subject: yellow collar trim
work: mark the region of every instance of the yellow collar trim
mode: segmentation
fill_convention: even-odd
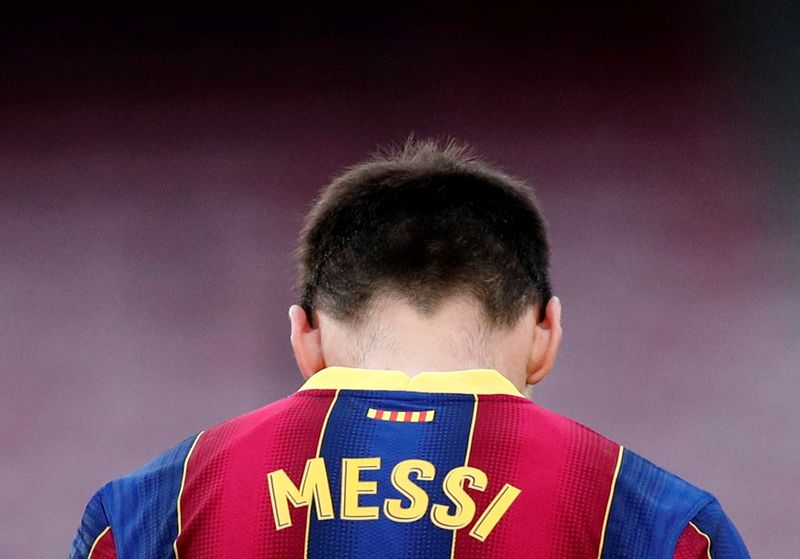
[[[338,366],[329,366],[316,373],[305,382],[299,390],[322,389],[378,390],[468,394],[503,394],[524,397],[511,382],[495,369],[468,369],[462,370],[421,372],[411,378],[401,370],[372,369]]]

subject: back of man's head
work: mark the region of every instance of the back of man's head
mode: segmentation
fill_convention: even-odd
[[[368,309],[379,297],[397,298],[413,306],[422,316],[434,313],[442,302],[455,295],[470,295],[480,303],[487,327],[511,327],[530,304],[538,306],[540,319],[551,294],[548,272],[549,251],[544,222],[532,192],[524,183],[476,159],[465,145],[450,141],[443,146],[436,142],[408,140],[402,148],[385,150],[334,179],[321,193],[307,217],[296,252],[299,268],[298,286],[300,302],[313,326],[315,310],[321,311],[354,328],[369,315]]]

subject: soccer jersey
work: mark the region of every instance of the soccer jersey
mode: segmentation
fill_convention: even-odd
[[[106,484],[90,499],[72,548],[71,558],[370,558],[620,558],[749,558],[742,540],[712,495],[661,469],[622,446],[569,419],[545,409],[520,394],[512,384],[493,368],[421,373],[411,378],[401,371],[336,367],[317,372],[294,395],[190,437],[137,471]]]

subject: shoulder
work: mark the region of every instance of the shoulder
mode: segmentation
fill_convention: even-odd
[[[622,446],[617,442],[607,437],[588,426],[530,401],[526,401],[517,407],[524,413],[518,422],[515,435],[521,444],[527,447],[533,452],[543,452],[560,455],[565,461],[565,467],[568,472],[574,468],[586,472],[593,469],[600,469],[604,475],[615,470],[621,459]]]
[[[112,480],[98,491],[107,512],[112,517],[119,513],[128,516],[132,513],[131,506],[141,510],[149,505],[156,506],[161,498],[174,500],[180,488],[188,460],[199,451],[198,447],[209,439],[219,440],[214,450],[218,452],[224,452],[226,448],[235,445],[242,439],[246,439],[256,427],[269,422],[281,409],[285,408],[289,398],[285,398],[266,406],[225,420],[209,428],[188,437],[155,457],[143,466],[123,476]],[[148,499],[133,498],[146,493]],[[208,452],[208,445],[204,445],[203,451]]]
[[[199,452],[207,452],[221,453],[258,435],[259,430],[276,424],[276,419],[286,415],[282,412],[293,409],[298,399],[289,396],[258,409],[228,419],[186,438],[174,446],[156,456],[143,466],[123,476],[112,480],[99,490],[98,494],[111,521],[119,514],[129,515],[133,512],[131,508],[142,509],[148,506],[157,506],[161,499],[169,499],[174,500],[180,488],[187,461]],[[147,499],[133,498],[146,494]],[[209,439],[216,441],[213,446],[208,444]]]
[[[185,439],[176,445],[158,455],[143,466],[125,475],[111,481],[101,488],[99,492],[111,522],[120,513],[129,514],[131,505],[155,505],[160,497],[169,498],[175,489],[179,489],[184,465],[200,434],[195,434]],[[141,496],[143,488],[148,490],[148,498],[144,501],[133,496]]]
[[[627,525],[651,528],[656,531],[664,531],[665,537],[674,525],[680,530],[706,505],[715,499],[712,495],[657,465],[633,451],[624,449],[614,489],[609,522],[615,522],[622,533]]]
[[[154,529],[155,526],[177,526],[176,498],[180,490],[184,464],[198,435],[194,435],[156,457],[141,468],[107,483],[95,492],[85,508],[81,523],[73,543],[70,557],[80,558],[97,556],[97,546],[105,534],[113,534],[113,547],[131,552],[131,556],[155,556],[171,548],[175,533],[171,530]],[[162,524],[160,520],[166,517],[167,522]],[[147,526],[145,532],[139,529]]]
[[[156,556],[170,549],[177,533],[178,518],[177,501],[182,485],[185,464],[199,435],[192,435],[175,446],[160,454],[143,466],[128,474],[108,482],[95,493],[84,515],[86,519],[90,507],[102,511],[106,525],[111,527],[116,547],[127,551],[132,556]]]
[[[132,556],[159,556],[169,552],[178,533],[180,521],[179,502],[187,480],[187,470],[190,462],[199,452],[208,460],[232,447],[248,437],[261,423],[273,423],[269,420],[287,406],[287,398],[264,407],[226,420],[206,430],[189,436],[174,446],[159,454],[141,467],[108,482],[97,491],[87,505],[83,522],[89,529],[86,533],[93,533],[107,526],[111,527],[117,547],[125,550]],[[216,441],[214,445],[202,444],[209,439]]]
[[[714,495],[655,464],[631,450],[624,449],[616,478],[611,490],[604,548],[610,558],[623,551],[637,557],[709,557],[709,549],[713,549],[713,558],[745,558],[750,557],[741,538]]]
[[[714,495],[656,464],[645,457],[574,420],[535,405],[523,407],[528,418],[534,419],[537,426],[544,429],[568,457],[569,469],[573,469],[580,480],[587,480],[609,471],[613,463],[613,474],[607,487],[606,517],[603,535],[603,557],[707,557],[707,551],[711,547],[713,557],[745,558],[749,556],[741,537]]]
[[[612,557],[621,550],[634,557],[671,557],[676,543],[685,529],[702,512],[716,518],[714,511],[715,496],[667,470],[634,451],[567,417],[534,405],[526,406],[528,414],[537,418],[536,424],[545,428],[567,456],[568,470],[576,472],[573,476],[582,480],[597,479],[599,485],[604,485],[605,530],[603,536],[604,556]]]
[[[615,465],[613,495],[617,508],[630,507],[636,502],[636,509],[623,509],[627,513],[637,512],[644,515],[657,514],[661,511],[683,508],[688,508],[692,514],[714,499],[712,495],[663,468],[634,451],[579,422],[534,404],[528,408],[529,412],[540,418],[538,425],[546,425],[553,438],[559,440],[566,448],[566,452],[572,452],[588,457],[599,453],[604,455],[613,454]]]
[[[106,484],[97,492],[111,521],[119,510],[126,515],[131,513],[130,506],[141,508],[163,497],[175,499],[175,493],[180,487],[186,465],[190,459],[201,453],[205,455],[225,453],[238,446],[245,445],[253,438],[259,438],[265,430],[272,430],[302,420],[304,408],[309,403],[295,394],[241,415],[232,417],[187,438],[158,455],[143,466]],[[145,500],[131,498],[135,494],[140,494],[145,491],[149,497]]]

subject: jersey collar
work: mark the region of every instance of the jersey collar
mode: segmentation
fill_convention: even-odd
[[[421,372],[410,378],[402,370],[373,369],[337,366],[329,366],[318,371],[303,384],[299,391],[314,389],[342,389],[365,390],[407,391],[418,392],[469,394],[500,394],[524,397],[511,382],[495,369],[471,369],[447,371],[431,371]]]

